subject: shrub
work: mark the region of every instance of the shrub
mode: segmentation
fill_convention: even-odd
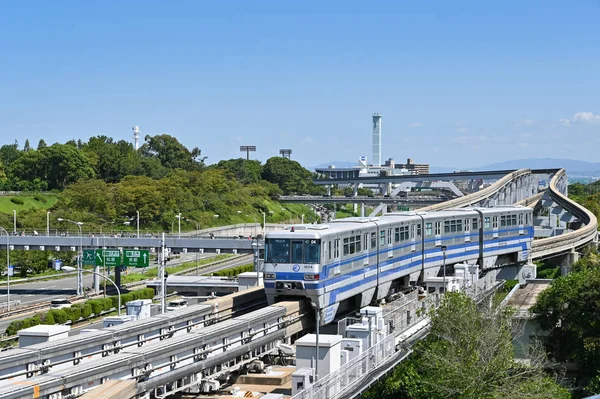
[[[14,197],[10,199],[11,202],[18,205],[23,205],[24,203],[24,201],[20,198],[18,198]]]
[[[44,197],[39,195],[35,195],[34,198],[34,200],[44,203],[48,202],[46,201],[48,200]]]
[[[55,323],[61,324],[65,324],[69,319],[65,310],[61,309],[52,309],[47,313],[47,317],[48,316],[52,315],[53,318]]]
[[[80,317],[84,318],[84,319],[89,317],[92,313],[92,309],[91,305],[86,302],[82,303],[81,303],[73,305],[72,308],[78,308],[80,311]]]
[[[50,311],[46,313],[45,313],[43,317],[43,324],[48,325],[52,325],[56,324],[55,321],[53,313]]]
[[[102,298],[101,300],[103,304],[103,307],[104,311],[108,311],[112,309],[113,307],[112,299],[109,297],[105,298]]]
[[[19,329],[19,330],[29,328],[31,327],[31,323],[29,319],[30,318],[25,318],[27,319],[22,320],[21,325]]]
[[[35,315],[29,318],[31,326],[36,326],[41,324],[41,321],[38,315]]]
[[[20,320],[15,320],[10,323],[6,330],[6,334],[9,336],[11,336],[16,335],[18,330],[22,329],[22,321]]]
[[[65,308],[64,310],[67,315],[69,321],[70,320],[72,324],[73,323],[79,320],[82,312],[80,307],[76,306],[71,306],[73,307]]]
[[[104,310],[104,306],[101,300],[97,299],[92,299],[85,302],[91,306],[92,312],[94,315],[98,315]]]

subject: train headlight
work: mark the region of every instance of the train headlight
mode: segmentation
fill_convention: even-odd
[[[265,279],[276,279],[276,274],[274,273],[265,273]]]
[[[319,274],[305,274],[304,276],[304,280],[308,281],[312,281],[319,280]]]

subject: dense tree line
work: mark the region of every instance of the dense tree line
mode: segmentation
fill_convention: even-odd
[[[279,157],[270,158],[263,166],[259,161],[239,159],[226,160],[207,168],[199,148],[188,149],[175,138],[167,135],[146,136],[144,144],[136,151],[133,145],[125,140],[115,141],[111,138],[103,135],[90,138],[87,142],[71,140],[64,144],[56,143],[49,146],[41,139],[36,149],[31,148],[28,139],[21,150],[17,143],[0,146],[0,191],[32,191],[63,190],[73,183],[93,179],[110,183],[118,183],[131,176],[144,177],[159,180],[180,172],[201,172],[207,169],[216,169],[225,171],[240,184],[257,184],[262,181],[277,184],[283,194],[323,194],[323,189],[312,183],[312,174],[295,161]]]

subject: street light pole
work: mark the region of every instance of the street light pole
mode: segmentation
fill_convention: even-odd
[[[118,316],[122,315],[121,314],[121,292],[119,288],[115,282],[111,279],[108,277],[94,271],[88,270],[84,270],[85,273],[89,273],[99,277],[103,278],[113,284],[117,291],[118,297]],[[73,272],[72,268],[63,266],[61,269],[67,272]]]
[[[82,222],[78,222],[67,219],[59,218],[56,220],[60,222],[65,221],[77,225],[79,230],[80,244],[79,252],[78,256],[77,291],[77,295],[83,295],[83,266],[82,261],[83,261],[82,238]],[[94,280],[94,288],[96,292],[99,291],[99,281],[96,277]]]
[[[263,240],[266,234],[266,212],[262,212],[263,216]]]
[[[137,238],[141,237],[140,236],[140,232],[139,231],[140,227],[139,223],[140,215],[139,211],[136,211],[137,221]]]
[[[9,235],[8,231],[2,227],[0,227],[0,230],[4,232],[7,235],[6,240],[7,262],[7,312],[10,311],[10,252]]]
[[[301,217],[301,223],[304,224],[304,216],[306,215],[302,214]]]
[[[13,210],[13,232],[16,236],[16,210]]]
[[[178,222],[178,238],[181,238],[181,214],[180,212],[177,216]]]
[[[50,222],[49,224],[50,214],[52,212],[48,211],[47,212],[47,235],[49,238],[50,234]]]

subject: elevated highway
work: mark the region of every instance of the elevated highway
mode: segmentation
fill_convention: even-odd
[[[421,207],[439,203],[445,201],[446,198],[435,196],[416,196],[402,197],[378,196],[353,196],[349,197],[343,196],[282,196],[278,198],[280,202],[292,203],[329,204],[333,203],[342,204],[352,203],[373,204],[377,205],[382,203],[387,204],[394,204],[412,207]]]

